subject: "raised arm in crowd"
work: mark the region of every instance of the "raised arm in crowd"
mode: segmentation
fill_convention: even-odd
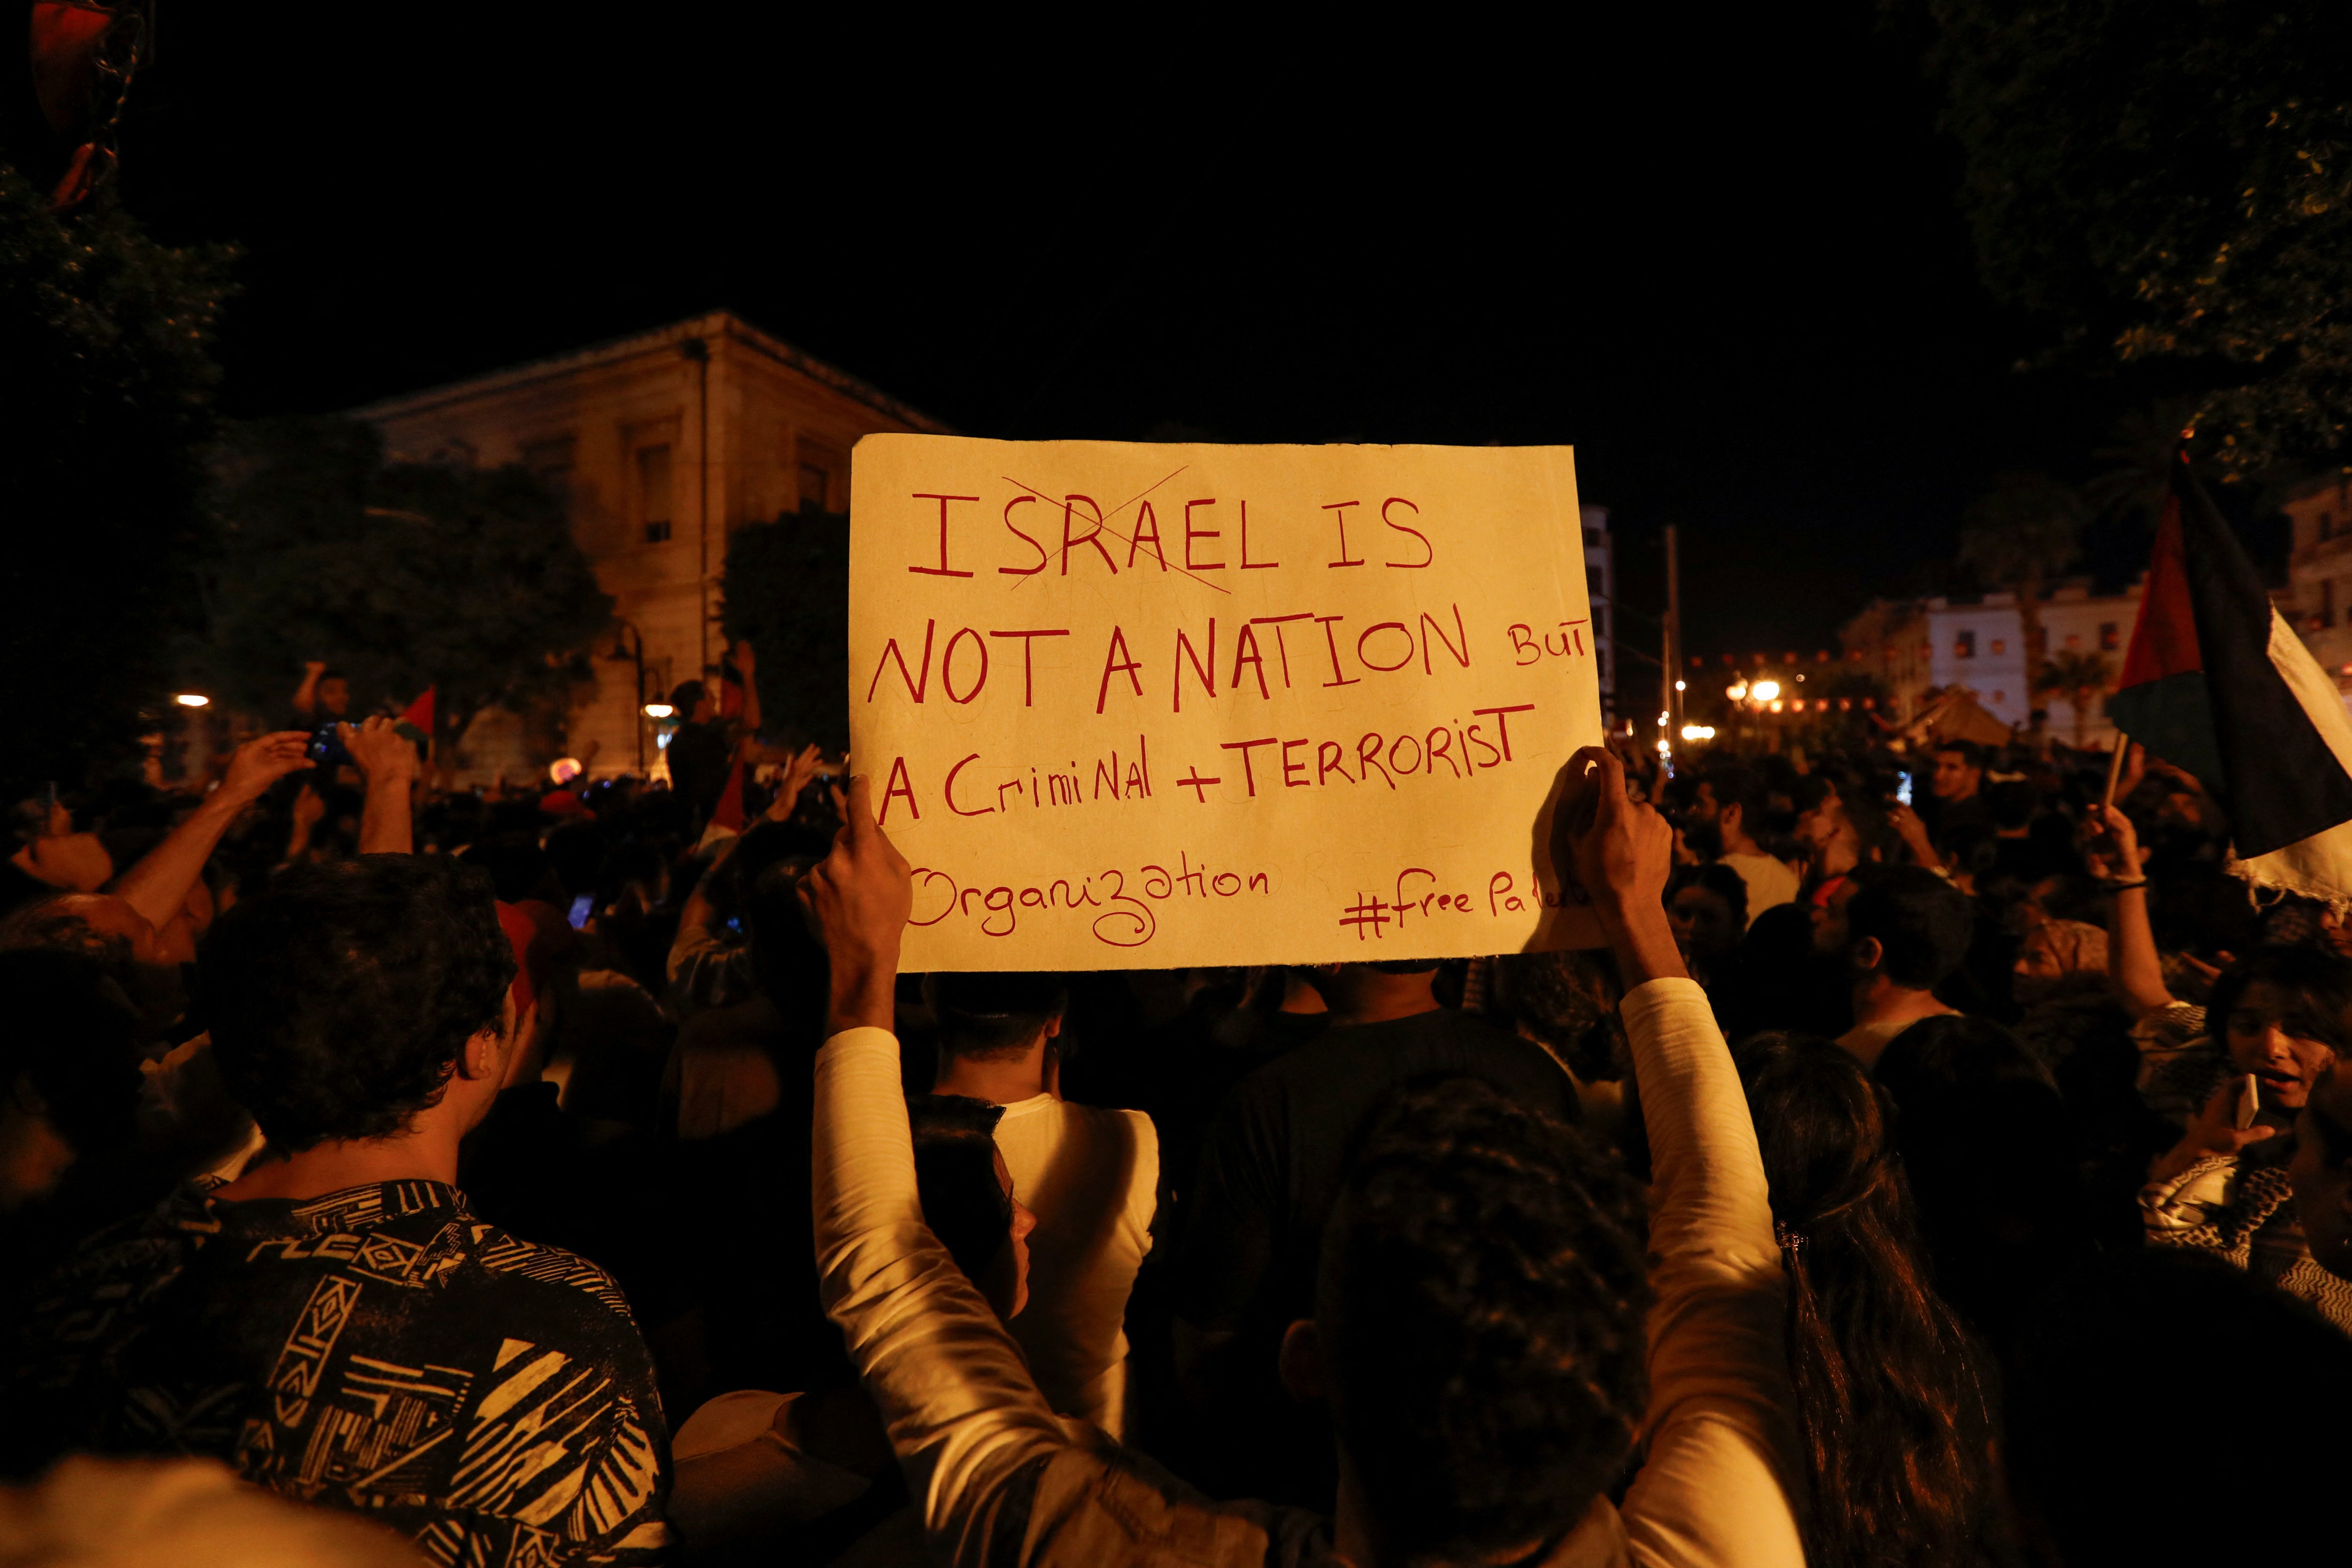
[[[1285,1376],[1332,1402],[1339,1436],[1339,1510],[1330,1520],[1263,1503],[1213,1503],[1117,1445],[1055,1418],[989,1300],[926,1226],[891,1021],[899,940],[912,902],[908,866],[872,819],[867,780],[852,783],[839,844],[805,886],[831,961],[830,1036],[817,1061],[815,1235],[825,1300],[883,1419],[938,1557],[971,1565],[1120,1561],[1428,1563],[1604,1561],[1626,1551],[1642,1563],[1801,1563],[1791,1491],[1793,1449],[1780,1329],[1783,1284],[1755,1135],[1722,1037],[1677,956],[1661,904],[1672,837],[1656,813],[1626,798],[1621,764],[1597,749],[1578,755],[1579,803],[1565,837],[1630,985],[1624,1012],[1657,1172],[1648,1278],[1643,1277],[1632,1194],[1571,1130],[1520,1110],[1470,1079],[1421,1089],[1388,1105],[1369,1134],[1326,1242],[1316,1312],[1284,1341]],[[1602,1495],[1639,1441],[1645,1456],[1621,1506]]]

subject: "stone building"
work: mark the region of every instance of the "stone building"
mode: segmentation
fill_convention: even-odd
[[[579,755],[595,743],[593,774],[614,775],[656,761],[658,734],[641,709],[718,661],[725,647],[718,622],[727,539],[734,528],[795,511],[846,511],[851,447],[872,431],[945,433],[946,426],[723,310],[448,384],[382,400],[352,412],[380,427],[394,460],[525,465],[565,494],[575,536],[615,604],[615,626],[596,643],[596,683],[575,701],[558,737],[526,738],[515,715],[486,712],[461,743],[468,777],[536,766],[552,743]]]

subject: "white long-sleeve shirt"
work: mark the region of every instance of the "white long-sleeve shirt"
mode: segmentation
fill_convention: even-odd
[[[1126,1449],[1055,1418],[1003,1324],[923,1224],[894,1037],[866,1027],[836,1034],[817,1057],[814,1223],[824,1299],[888,1428],[937,1559],[969,1568],[1075,1568],[1079,1563],[1308,1564],[1333,1561],[1328,1524],[1315,1515],[1257,1502],[1212,1503]],[[1759,1154],[1739,1081],[1701,990],[1687,980],[1657,980],[1634,990],[1622,1006],[1654,1155],[1649,1371],[1653,1381],[1643,1468],[1618,1510],[1601,1499],[1547,1562],[1765,1568],[1802,1564],[1802,1552],[1786,1485],[1793,1443],[1782,1339],[1783,1282]]]

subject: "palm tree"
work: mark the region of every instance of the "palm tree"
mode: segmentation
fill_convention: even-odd
[[[2008,586],[2014,592],[2022,636],[2029,688],[2040,667],[2044,640],[2039,614],[2043,584],[2074,559],[2088,513],[2080,492],[2044,474],[2011,472],[1996,475],[1992,489],[1969,506],[1962,518],[1958,559],[1985,581]]]
[[[2199,399],[2175,396],[2120,416],[2112,428],[2110,443],[2095,450],[2093,456],[2109,466],[2084,486],[2084,497],[2100,514],[2137,518],[2153,531],[2170,485],[2170,473],[2185,429],[2193,425],[2200,407]]]
[[[2084,731],[2092,708],[2108,690],[2113,679],[2108,661],[2095,653],[2068,649],[2054,656],[2030,678],[2034,696],[2061,695],[2071,704],[2074,713],[2074,745],[2078,751],[2084,745]]]

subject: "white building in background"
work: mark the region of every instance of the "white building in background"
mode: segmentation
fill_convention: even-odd
[[[2298,631],[2321,665],[2336,677],[2339,689],[2352,693],[2352,476],[2341,472],[2305,482],[2293,489],[2282,508],[2293,525],[2288,586],[2273,596],[2280,611]]]
[[[2028,689],[2026,648],[2014,595],[1999,592],[1969,603],[1931,598],[1921,605],[1926,629],[1926,685],[1939,688],[1958,686],[1971,691],[1979,703],[2002,721],[2023,727],[2036,703]],[[2143,584],[2136,582],[2121,595],[2094,595],[2086,578],[2062,582],[2042,603],[2040,617],[2051,657],[2066,651],[2089,652],[2107,662],[2110,689],[2119,674],[2138,610]],[[2076,732],[2074,710],[2062,695],[2044,700],[2051,733],[2071,743]],[[2080,731],[2088,745],[2109,745],[2115,731],[2095,703]]]
[[[1613,552],[1607,507],[1588,504],[1581,507],[1584,555],[1602,721],[1606,726],[1613,723],[1616,714],[1616,680]]]

